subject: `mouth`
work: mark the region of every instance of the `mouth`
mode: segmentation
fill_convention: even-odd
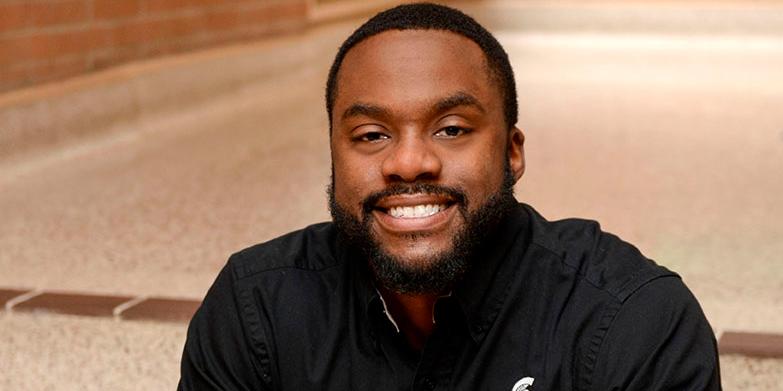
[[[457,202],[447,196],[426,194],[406,194],[386,197],[374,205],[373,212],[382,228],[387,231],[400,233],[421,232],[436,230],[442,225],[446,224],[455,213]]]
[[[385,210],[386,213],[395,218],[409,219],[414,218],[422,218],[431,216],[441,212],[448,208],[448,204],[427,204],[423,205],[419,204],[420,205],[404,206],[397,206]]]

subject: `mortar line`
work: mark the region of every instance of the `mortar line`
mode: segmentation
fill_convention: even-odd
[[[147,295],[142,295],[127,301],[115,307],[112,312],[115,320],[120,320],[120,316],[123,312],[132,307],[148,299]]]
[[[16,305],[22,303],[31,299],[44,293],[44,290],[40,289],[37,289],[20,295],[13,298],[9,300],[5,303],[5,310],[9,312],[13,312],[12,308]]]

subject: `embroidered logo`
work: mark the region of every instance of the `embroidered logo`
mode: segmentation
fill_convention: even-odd
[[[533,385],[534,379],[535,378],[529,377],[524,377],[515,383],[513,387],[512,386],[512,391],[533,391],[528,388]]]

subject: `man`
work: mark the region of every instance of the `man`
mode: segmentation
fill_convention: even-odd
[[[311,226],[234,254],[220,274],[191,323],[182,362],[181,390],[713,390],[720,388],[715,339],[698,304],[677,275],[647,260],[632,246],[600,230],[596,222],[573,219],[549,223],[529,206],[515,202],[512,187],[524,172],[523,134],[518,128],[514,77],[506,54],[495,38],[473,20],[455,9],[428,4],[403,5],[376,15],[348,38],[338,52],[329,76],[326,95],[333,169],[329,198],[333,222]]]

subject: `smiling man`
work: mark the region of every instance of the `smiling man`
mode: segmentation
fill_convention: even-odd
[[[516,127],[517,107],[513,73],[506,53],[490,33],[458,10],[429,4],[400,6],[378,14],[354,32],[340,48],[328,77],[326,97],[330,125],[333,177],[328,193],[333,222],[314,225],[234,254],[218,277],[190,325],[182,363],[181,390],[717,390],[720,386],[715,340],[698,304],[677,275],[643,257],[634,247],[601,230],[596,222],[574,219],[550,222],[514,198],[513,186],[524,173],[523,133]]]

